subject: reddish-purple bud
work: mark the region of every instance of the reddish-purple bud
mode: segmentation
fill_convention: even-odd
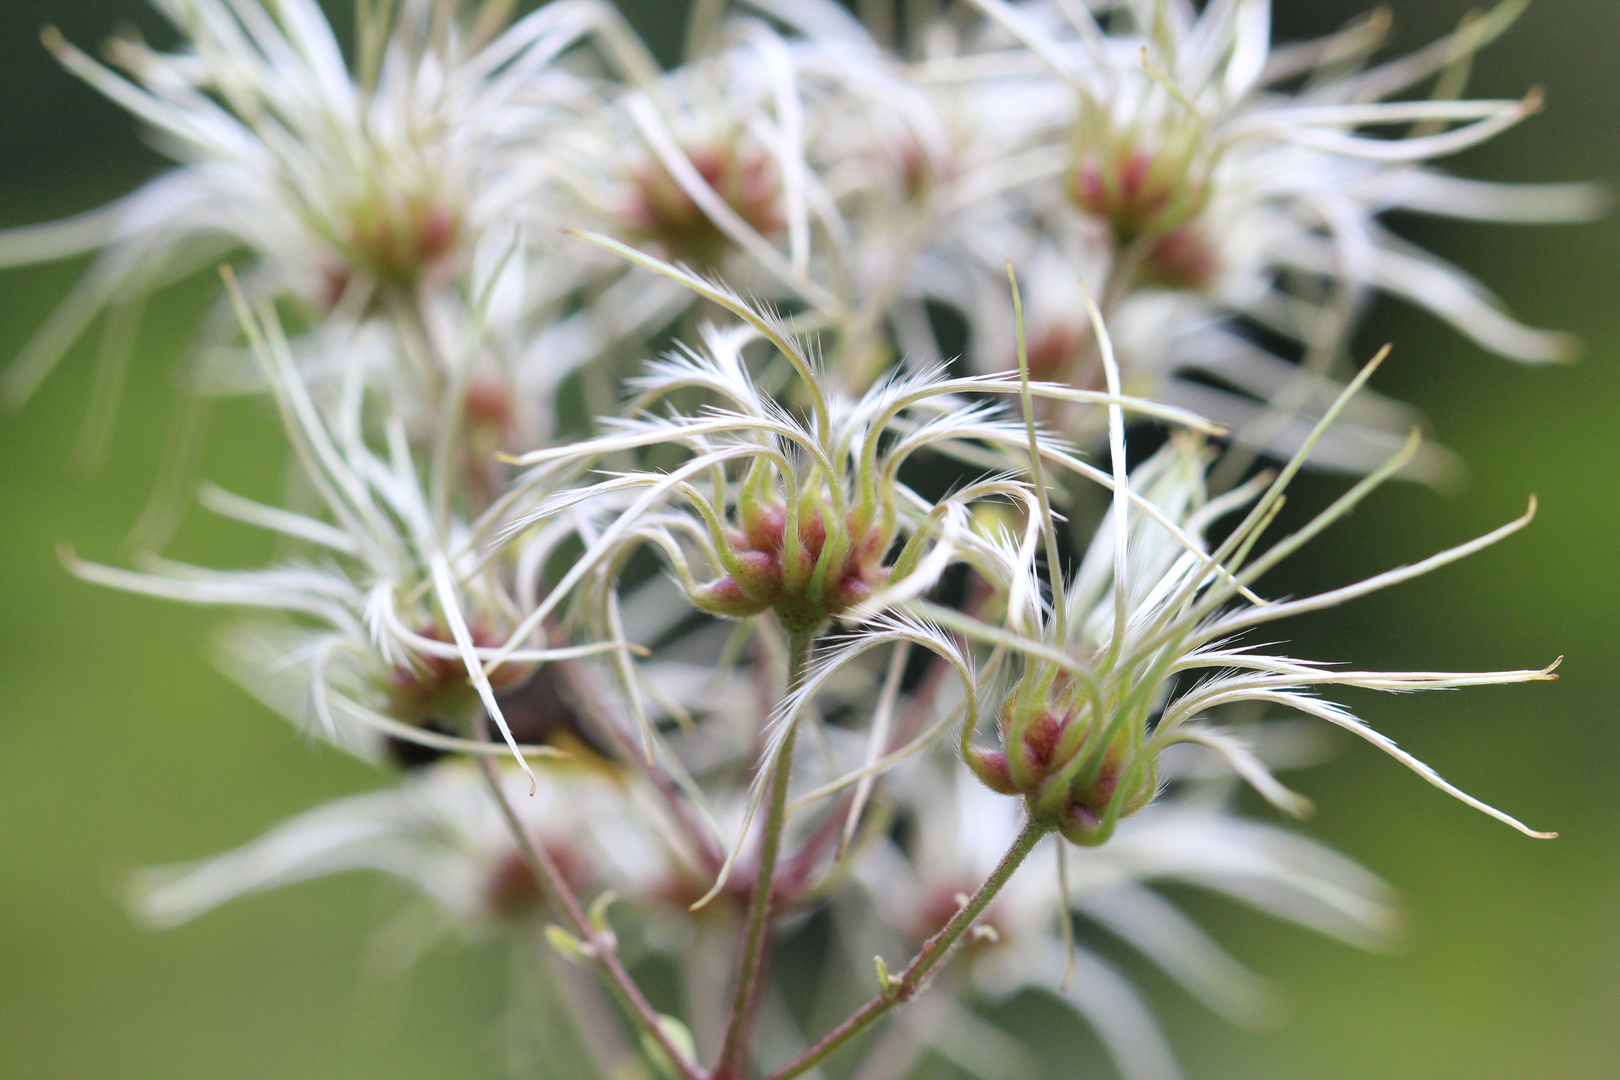
[[[314,291],[317,303],[328,310],[336,306],[357,279],[373,287],[410,289],[444,262],[461,245],[463,227],[457,213],[430,194],[410,194],[388,191],[374,191],[347,208],[346,217],[333,226],[334,249]]]
[[[1006,753],[998,749],[987,750],[969,746],[966,751],[966,762],[979,780],[996,793],[1010,796],[1022,793],[1012,777]]]
[[[1152,152],[1133,146],[1098,149],[1082,154],[1072,169],[1069,185],[1069,196],[1078,207],[1107,225],[1121,247],[1145,236],[1158,236],[1186,224],[1201,212],[1208,199],[1207,184],[1193,173],[1187,160]]]
[[[964,746],[965,761],[979,780],[996,793],[1023,796],[1031,818],[1042,820],[1076,844],[1093,845],[1106,841],[1117,821],[1149,804],[1157,789],[1156,761],[1140,747],[1142,733],[1125,727],[1108,734],[1094,717],[1092,707],[1064,676],[1053,677],[1037,669],[1013,689],[998,718],[1003,745],[995,750]]]
[[[745,618],[759,614],[769,609],[769,602],[752,598],[735,579],[725,576],[714,580],[697,588],[689,597],[690,601],[701,610],[717,615],[733,618]]]
[[[658,243],[670,257],[704,267],[717,266],[731,246],[731,240],[663,166],[656,160],[645,163],[634,175],[631,195],[624,212],[630,231]],[[687,157],[698,174],[739,218],[764,235],[779,231],[784,225],[780,178],[774,163],[759,150],[734,142],[690,150]]]
[[[1205,288],[1212,283],[1220,267],[1219,257],[1203,232],[1194,225],[1189,224],[1171,230],[1158,237],[1149,248],[1138,269],[1138,277],[1144,283],[1172,289],[1194,291]]]
[[[702,610],[727,617],[746,617],[772,609],[789,629],[816,629],[866,600],[888,576],[882,562],[892,539],[876,526],[867,527],[857,538],[851,534],[860,527],[853,513],[832,520],[832,531],[821,509],[808,501],[799,509],[794,546],[787,543],[787,515],[784,505],[750,492],[743,497],[738,512],[740,526],[725,537],[729,547],[721,559],[727,574],[694,590],[689,599]],[[789,565],[790,547],[797,550],[797,561]]]
[[[774,553],[779,553],[782,547],[786,522],[785,509],[780,503],[745,499],[740,507],[739,516],[742,522],[742,536],[739,543],[754,551]]]
[[[460,225],[451,212],[428,197],[379,194],[352,209],[344,242],[347,263],[377,282],[391,285],[410,286],[458,245]]]
[[[390,713],[404,722],[415,724],[431,719],[456,726],[470,710],[481,707],[464,663],[459,656],[441,656],[418,651],[408,663],[395,666],[389,673],[386,682]],[[524,685],[535,673],[535,664],[528,662],[507,662],[487,674],[491,688],[497,695]],[[481,649],[497,648],[505,641],[482,626],[469,627],[474,646]],[[454,640],[448,631],[437,625],[417,631],[421,637],[448,644]]]

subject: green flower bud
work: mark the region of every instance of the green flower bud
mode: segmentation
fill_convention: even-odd
[[[1211,162],[1210,133],[1199,119],[1176,108],[1158,121],[1134,118],[1124,123],[1100,103],[1087,99],[1082,103],[1066,190],[1074,205],[1108,225],[1117,245],[1123,248],[1140,238],[1162,236],[1192,223],[1206,207],[1210,196],[1209,169]]]
[[[830,521],[812,492],[802,498],[795,514],[789,515],[787,505],[751,479],[745,486],[737,511],[740,527],[729,531],[719,557],[726,574],[695,589],[689,599],[703,611],[738,619],[773,610],[786,629],[815,631],[865,600],[889,575],[882,562],[893,538],[879,525],[864,524],[858,508]]]
[[[1135,274],[1140,284],[1179,290],[1195,291],[1205,288],[1213,281],[1220,266],[1219,257],[1205,233],[1194,224],[1187,224],[1171,230],[1157,237],[1146,251]]]
[[[335,263],[327,268],[320,300],[328,308],[336,307],[356,274],[376,285],[409,290],[453,252],[463,239],[462,221],[452,209],[433,197],[375,190],[348,207],[345,218],[331,239],[337,250]]]
[[[426,726],[428,721],[447,722],[459,730],[461,719],[482,709],[462,659],[417,652],[408,663],[397,665],[388,671],[383,686],[389,714],[403,722]],[[497,695],[526,685],[537,670],[534,663],[513,662],[501,664],[489,673],[490,685]],[[479,648],[498,648],[505,639],[476,624],[470,628],[475,646]],[[454,640],[447,630],[433,625],[421,631],[419,636],[449,644]]]
[[[1068,676],[1037,668],[1017,683],[997,718],[1003,747],[994,751],[965,746],[966,762],[979,779],[997,793],[1024,796],[1030,817],[1045,821],[1072,842],[1086,847],[1105,843],[1119,820],[1147,806],[1157,791],[1156,753],[1145,750],[1142,726],[1125,718],[1112,722],[1102,716]]]
[[[1072,200],[1083,210],[1106,223],[1122,246],[1140,237],[1163,235],[1192,221],[1208,202],[1208,184],[1191,174],[1188,162],[1173,155],[1151,153],[1135,147],[1113,147],[1081,154],[1072,169],[1069,190]]]
[[[673,259],[701,267],[717,267],[731,247],[731,240],[659,161],[650,159],[635,172],[625,216],[633,235],[656,242]],[[768,156],[735,138],[686,152],[691,165],[727,206],[756,231],[767,235],[783,228],[780,175]]]

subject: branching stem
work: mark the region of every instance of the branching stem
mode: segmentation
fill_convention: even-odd
[[[643,994],[617,955],[612,937],[595,929],[585,907],[569,885],[552,858],[524,827],[501,783],[498,763],[488,757],[481,757],[479,763],[492,794],[518,844],[519,853],[547,897],[566,919],[570,930],[584,945],[586,954],[596,963],[623,1007],[667,1055],[682,1080],[709,1080],[704,1072],[670,1036],[661,1021],[660,1016]]]
[[[943,928],[925,942],[915,957],[901,974],[891,978],[866,1004],[797,1057],[769,1075],[765,1080],[791,1080],[818,1066],[829,1056],[861,1034],[891,1009],[910,1000],[926,987],[934,969],[942,963],[1039,842],[1050,832],[1050,825],[1029,819],[997,866],[983,884]]]

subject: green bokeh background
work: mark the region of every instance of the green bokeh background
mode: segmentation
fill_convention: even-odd
[[[1479,533],[1517,514],[1531,491],[1543,508],[1532,529],[1457,567],[1286,630],[1300,655],[1347,660],[1361,667],[1472,668],[1533,666],[1566,653],[1559,683],[1354,701],[1365,717],[1469,790],[1564,837],[1535,843],[1447,799],[1369,748],[1357,746],[1294,779],[1323,808],[1307,829],[1357,858],[1403,890],[1411,927],[1396,954],[1365,955],[1202,897],[1184,897],[1236,952],[1287,989],[1291,1016],[1280,1030],[1258,1035],[1226,1028],[1154,978],[1145,980],[1193,1079],[1208,1080],[1609,1080],[1620,1075],[1620,739],[1613,715],[1620,690],[1620,233],[1613,219],[1593,226],[1530,228],[1401,221],[1403,232],[1476,271],[1528,322],[1573,330],[1588,346],[1579,365],[1531,371],[1488,356],[1427,316],[1391,303],[1378,307],[1361,340],[1398,346],[1375,385],[1420,405],[1473,470],[1468,488],[1448,497],[1408,486],[1386,489],[1271,581],[1272,594],[1341,584]],[[309,746],[205,662],[211,615],[78,584],[59,567],[55,547],[65,539],[89,556],[113,560],[147,493],[175,402],[176,359],[209,286],[196,282],[170,289],[152,309],[105,467],[88,475],[71,462],[90,385],[91,348],[82,345],[23,413],[0,420],[0,1077],[499,1077],[503,962],[491,947],[437,950],[394,997],[366,983],[364,948],[390,897],[368,877],[330,879],[239,902],[171,933],[139,930],[119,904],[131,868],[219,851],[320,800],[377,786],[384,778],[330,750]],[[3,0],[0,12],[0,225],[32,222],[87,208],[127,190],[159,165],[126,118],[57,69],[37,45],[36,28],[50,21],[84,44],[131,20],[156,33],[158,22],[136,0]],[[1534,180],[1620,177],[1620,5],[1613,0],[1542,0],[1477,64],[1474,92],[1509,97],[1545,85],[1549,111],[1456,164],[1471,176]],[[206,475],[242,492],[273,496],[282,462],[274,424],[259,403],[225,406],[209,436]],[[13,355],[83,267],[77,263],[0,274],[0,357]],[[1053,1080],[1112,1076],[1089,1037],[1040,1000],[1019,999],[1008,1022],[1042,1042]],[[179,554],[227,566],[265,555],[260,537],[195,516],[178,542]],[[1406,0],[1395,5],[1398,47],[1442,34],[1466,9],[1457,0]],[[1333,27],[1359,8],[1339,0],[1277,0],[1279,33],[1294,35]],[[680,5],[643,0],[631,14],[669,42]],[[1309,477],[1290,512],[1322,504],[1343,484]]]

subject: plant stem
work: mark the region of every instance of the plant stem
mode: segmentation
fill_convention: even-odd
[[[949,954],[1034,848],[1051,831],[1048,824],[1029,819],[995,869],[968,901],[943,928],[926,941],[906,969],[851,1016],[790,1062],[770,1074],[765,1080],[790,1080],[810,1070],[871,1026],[876,1020],[895,1007],[910,1000],[927,985],[931,973]]]
[[[758,869],[748,914],[742,952],[726,1036],[713,1074],[714,1080],[738,1080],[746,1058],[749,1029],[763,969],[775,889],[775,873],[781,846],[796,730],[796,717],[789,717],[790,726],[779,752],[770,782],[770,800],[764,824]],[[816,636],[812,631],[795,631],[790,634],[786,696],[791,696],[802,681]]]
[[[593,681],[591,671],[577,660],[553,661],[567,690],[566,701],[604,738],[608,740],[620,760],[639,772],[662,801],[678,827],[696,846],[695,856],[701,868],[717,874],[726,855],[718,843],[713,827],[697,813],[691,800],[667,771],[655,763],[648,762],[618,716],[603,705],[603,695]]]
[[[520,854],[549,899],[564,914],[572,933],[584,943],[587,954],[601,969],[609,985],[622,1005],[666,1054],[683,1080],[707,1080],[706,1075],[669,1036],[662,1025],[659,1013],[650,1004],[618,957],[611,936],[597,931],[592,925],[588,912],[542,845],[536,843],[524,827],[500,782],[499,767],[491,757],[481,757],[479,763],[494,798],[518,843]]]

